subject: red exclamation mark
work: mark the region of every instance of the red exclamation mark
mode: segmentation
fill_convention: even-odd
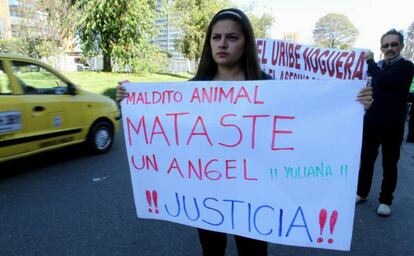
[[[157,214],[159,213],[158,206],[158,195],[156,191],[154,191],[156,190],[152,191],[152,195],[155,207],[155,213]]]
[[[327,218],[327,213],[326,209],[322,209],[320,212],[319,217],[320,233],[321,236],[322,236],[323,231]],[[321,238],[320,236],[317,240],[318,243],[322,243],[324,239],[322,237]]]
[[[152,213],[152,203],[151,194],[149,190],[146,190],[146,197],[150,207],[148,209],[149,212]]]
[[[334,210],[331,216],[330,221],[330,234],[332,235],[338,218],[338,212],[335,210]],[[329,238],[328,241],[329,244],[332,244],[333,243],[333,239]]]

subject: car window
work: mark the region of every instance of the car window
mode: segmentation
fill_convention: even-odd
[[[11,90],[8,77],[4,70],[2,65],[0,61],[0,94],[11,94]]]
[[[68,84],[53,73],[46,69],[38,65],[31,63],[17,61],[13,61],[13,70],[16,77],[22,87],[25,94],[67,94],[68,92]]]

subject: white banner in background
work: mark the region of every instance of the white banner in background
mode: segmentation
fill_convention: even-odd
[[[130,96],[122,102],[123,125],[134,196],[138,217],[165,220],[210,230],[234,234],[281,244],[342,250],[349,250],[351,242],[362,133],[363,106],[354,99],[365,81],[355,80],[293,80],[287,81],[267,80],[265,81],[154,83],[134,83],[125,85]]]
[[[318,48],[294,42],[269,39],[257,39],[256,43],[258,50],[259,63],[264,71],[275,79],[285,80],[296,79],[321,79],[366,80],[367,72],[366,74],[367,66],[364,60],[366,50],[360,49],[345,50],[322,48]]]

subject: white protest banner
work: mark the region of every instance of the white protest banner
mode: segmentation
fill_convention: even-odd
[[[123,125],[136,207],[138,217],[165,220],[201,228],[239,235],[281,244],[342,250],[349,250],[351,242],[362,133],[363,106],[355,100],[359,89],[365,84],[362,80],[267,80],[263,81],[223,82],[135,83],[124,85],[129,95],[122,103]]]
[[[366,50],[359,49],[347,50],[320,48],[309,46],[294,42],[270,39],[257,39],[256,43],[258,51],[259,63],[264,71],[275,79],[285,80],[296,79],[323,79],[366,80],[367,73],[366,71],[367,67],[364,58]]]

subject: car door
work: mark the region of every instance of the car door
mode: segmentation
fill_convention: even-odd
[[[21,96],[21,91],[13,79],[10,75],[11,70],[10,66],[4,65],[4,62],[0,58],[0,161],[8,157],[24,153],[32,150],[28,144],[24,140],[30,130],[27,109]]]
[[[26,107],[30,129],[26,134],[27,140],[32,142],[33,150],[42,150],[70,142],[79,140],[83,122],[83,114],[81,110],[81,102],[78,101],[76,96],[70,93],[69,83],[65,81],[47,68],[38,64],[20,60],[12,60],[10,64],[12,68],[14,77],[21,88],[23,92],[21,99]]]

